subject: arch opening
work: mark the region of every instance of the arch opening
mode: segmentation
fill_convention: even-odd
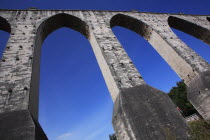
[[[135,32],[140,35],[146,39],[148,34],[149,34],[149,30],[150,30],[148,26],[142,22],[136,19],[135,18],[120,14],[118,14],[113,17],[112,18],[110,22],[111,29],[112,28],[116,26],[124,27],[125,28],[130,29],[130,30]]]
[[[155,32],[149,26],[142,22],[134,18],[124,15],[119,14],[113,17],[110,22],[111,27],[112,27],[115,34],[134,63],[137,68],[140,72],[146,83],[165,92],[169,92],[171,88],[172,87],[176,85],[176,82],[181,80],[178,76],[165,61],[157,52],[157,51],[152,47],[151,46],[150,38],[151,32]],[[139,35],[143,36],[141,37],[137,36]],[[136,33],[132,33],[131,31],[135,32]],[[122,35],[127,35],[125,36]]]
[[[101,128],[102,125],[106,127],[100,135],[102,137],[108,136],[107,132],[109,133],[113,133],[111,122],[111,116],[113,104],[110,96],[95,58],[91,49],[90,44],[84,37],[88,38],[88,29],[86,24],[80,20],[74,21],[75,16],[73,19],[71,15],[55,15],[60,17],[51,17],[54,19],[45,20],[40,26],[37,31],[35,51],[34,53],[32,78],[30,98],[30,109],[33,115],[38,119],[38,109],[39,101],[42,108],[40,111],[40,122],[50,139],[59,138],[64,134],[68,133],[73,130],[75,134],[69,135],[67,139],[84,139],[94,131]],[[93,117],[98,115],[102,117],[99,120]],[[80,22],[76,26],[69,22]],[[39,65],[41,61],[41,74],[39,71]],[[84,125],[93,127],[89,127],[88,132]],[[39,72],[41,76],[40,84],[39,83]],[[40,86],[40,102],[39,99],[39,84]],[[78,36],[78,32],[82,33],[82,35]],[[42,52],[42,60],[39,59]],[[71,35],[67,32],[72,30]],[[91,99],[87,100],[87,95]],[[53,25],[51,27],[52,21],[54,21]],[[48,85],[43,85],[42,83],[46,83]],[[68,125],[67,121],[72,124]],[[80,29],[79,25],[83,26]],[[107,125],[109,121],[110,125]]]
[[[8,32],[2,31],[0,29],[0,39],[1,37],[0,44],[0,59],[2,59],[3,54],[6,47],[7,42],[9,38],[9,34],[10,35]],[[8,48],[9,50],[9,47]]]
[[[52,33],[47,37],[42,46],[41,68],[40,75],[40,111],[39,119],[42,127],[50,139],[54,139],[60,137],[62,134],[71,131],[75,134],[69,135],[67,139],[84,139],[94,131],[107,125],[105,129],[96,137],[108,137],[108,134],[112,133],[112,129],[111,120],[113,104],[99,68],[98,66],[89,42],[82,35],[75,31],[68,28],[62,28]],[[55,131],[55,135],[51,133]],[[89,130],[86,129],[87,126]]]
[[[210,41],[209,37],[210,35],[210,31],[209,31],[206,29],[198,25],[197,25],[194,23],[187,21],[186,20],[171,16],[168,19],[168,25],[172,28],[179,30],[188,34],[195,37],[195,38],[199,39],[204,42],[210,45]]]
[[[35,46],[34,50],[33,59],[32,76],[30,92],[30,99],[29,108],[34,118],[38,120],[38,114],[39,94],[39,85],[40,65],[41,47],[43,42],[49,34],[58,29],[65,27],[72,29],[79,32],[85,36],[87,39],[89,36],[89,30],[88,26],[85,22],[78,18],[74,16],[67,14],[62,13],[50,17],[44,21],[40,24],[37,30],[35,42]]]
[[[210,63],[210,59],[209,55],[210,49],[209,44],[208,46],[205,42],[204,44],[203,41],[207,41],[207,39],[203,40],[202,41],[203,37],[202,38],[200,33],[200,35],[198,34],[204,30],[200,27],[194,24],[180,19],[175,17],[169,17],[168,21],[169,25],[174,33],[185,43],[193,50],[197,53],[204,59],[209,63]]]
[[[35,41],[40,43],[40,42],[42,43],[47,36],[54,31],[60,28],[65,27],[72,29],[79,32],[85,36],[87,39],[89,36],[88,26],[85,22],[78,18],[74,16],[62,13],[60,14],[58,14],[51,17],[42,22],[39,26],[37,30],[37,36],[40,37],[36,39],[39,39]]]
[[[0,59],[2,58],[4,51],[6,47],[7,42],[9,38],[11,31],[11,27],[9,23],[8,24],[7,20],[0,16],[0,38],[1,36],[0,45]]]

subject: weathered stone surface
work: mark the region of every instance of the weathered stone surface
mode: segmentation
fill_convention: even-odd
[[[189,83],[187,88],[188,92],[188,96],[189,102],[190,100],[202,116],[204,118],[207,120],[210,120],[210,87],[209,88],[210,82],[210,71],[207,72],[203,73],[202,73],[199,75],[198,75]]]
[[[115,108],[113,114],[113,124],[116,131],[117,137],[121,140],[160,140],[169,139],[175,136],[177,140],[185,140],[189,138],[188,130],[185,119],[182,116],[178,111],[168,96],[168,95],[160,91],[145,84],[143,85],[126,89],[119,93],[118,97],[115,102]]]
[[[39,124],[33,121],[33,119],[31,116],[29,111],[27,110],[22,110],[20,111],[15,111],[7,113],[4,113],[0,114],[0,139],[3,140],[48,140],[45,134]]]
[[[175,28],[194,36],[210,45],[210,24],[208,16],[195,15],[173,14],[148,13],[142,12],[115,11],[61,10],[42,10],[30,9],[28,10],[0,10],[0,29],[9,32],[10,36],[2,58],[0,64],[0,113],[11,113],[15,111],[27,110],[28,108],[36,123],[38,119],[39,87],[39,74],[41,46],[46,37],[53,31],[62,27],[66,27],[71,28],[83,34],[90,42],[105,80],[113,100],[114,101],[122,96],[127,95],[126,90],[129,94],[131,89],[136,89],[133,87],[140,87],[145,84],[144,80],[115,36],[112,32],[111,28],[115,26],[121,26],[129,29],[139,34],[147,40],[182,79],[184,79],[189,91],[188,96],[191,102],[202,116],[206,119],[210,119],[210,111],[209,107],[210,103],[210,81],[209,76],[210,68],[209,64],[177,37],[173,32],[170,27]],[[184,124],[181,118],[177,117],[177,126],[172,127],[173,132],[179,135],[173,128]],[[167,98],[161,94],[162,102],[169,102]],[[138,129],[132,129],[129,135],[134,135]],[[174,107],[170,101],[171,110],[174,110]],[[175,110],[174,114],[179,117],[179,113]],[[163,108],[163,114],[169,110]],[[159,119],[154,118],[155,125]],[[122,123],[122,127],[126,127],[126,123]],[[160,138],[163,135],[160,129]],[[173,121],[171,123],[170,125],[174,125]],[[148,94],[145,90],[144,94]],[[138,101],[135,105],[139,105]],[[154,97],[148,97],[152,99]],[[167,119],[171,119],[169,116]]]

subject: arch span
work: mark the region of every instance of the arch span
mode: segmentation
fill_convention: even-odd
[[[110,24],[111,28],[116,26],[120,26],[131,30],[135,32],[140,35],[146,39],[148,38],[150,33],[151,27],[150,27],[144,23],[139,20],[129,16],[121,14],[116,14],[118,15],[113,16],[111,20],[110,19]]]
[[[178,80],[180,80],[180,79],[177,75],[170,67],[160,55],[154,49],[151,45],[145,38],[147,38],[147,36],[145,32],[147,29],[141,29],[146,27],[145,23],[142,22],[136,19],[135,18],[134,21],[129,21],[133,24],[129,23],[130,26],[134,26],[136,27],[132,27],[126,26],[125,21],[133,20],[133,19],[134,18],[129,19],[129,17],[125,19],[123,19],[123,15],[120,20],[113,22],[119,22],[116,28],[114,25],[117,25],[114,23],[110,23],[112,24],[115,35],[119,35],[116,37],[121,40],[120,41],[124,47],[124,48],[132,60],[143,77],[146,83],[158,89],[163,91],[168,92],[171,87],[175,85]],[[169,72],[171,77],[173,77],[173,78],[169,80],[167,74],[169,74]],[[125,34],[126,35],[128,39],[127,38],[126,41],[120,37],[125,38]],[[126,27],[124,28],[120,27],[119,25]],[[151,29],[147,31],[149,33]],[[133,44],[131,45],[129,47],[129,44]],[[127,42],[131,42],[128,44]]]
[[[35,45],[33,58],[32,75],[31,85],[30,94],[30,99],[29,108],[34,118],[38,120],[38,116],[39,92],[39,85],[40,65],[41,47],[43,42],[49,34],[58,29],[64,27],[70,28],[75,30],[79,32],[84,35],[88,40],[89,36],[89,29],[87,24],[83,21],[77,17],[67,14],[62,13],[50,17],[42,22],[39,26],[36,33]]]
[[[116,26],[120,26],[131,30],[135,32],[145,38],[151,45],[161,56],[170,66],[177,74],[180,78],[185,79],[182,69],[187,69],[188,67],[188,65],[186,65],[181,68],[176,66],[180,64],[180,62],[185,63],[178,55],[170,45],[165,38],[160,35],[157,31],[145,23],[139,20],[129,16],[120,14],[116,14],[110,21],[110,26],[112,27]]]
[[[41,40],[36,40],[36,42],[40,42],[39,41],[43,42],[46,37],[52,32],[60,28],[65,27],[73,29],[81,33],[82,33],[87,39],[89,35],[88,26],[86,23],[77,17],[68,14],[62,13],[55,15],[50,17],[42,22],[39,26],[37,30],[37,36],[39,36]]]
[[[180,18],[172,16],[169,16],[168,21],[168,25],[172,28],[174,28],[186,33],[195,37],[210,45],[210,40],[208,36],[210,36],[210,31],[207,29],[196,24]]]

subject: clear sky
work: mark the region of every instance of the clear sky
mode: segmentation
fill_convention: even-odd
[[[39,121],[50,140],[109,140],[108,135],[113,132],[111,121],[112,115],[113,104],[92,50],[89,42],[79,33],[73,30],[66,28],[62,28],[48,35],[42,46],[41,68],[40,91]],[[133,0],[0,0],[0,9],[26,9],[30,7],[36,7],[39,9],[67,9],[112,10],[131,10],[133,9],[144,12],[182,13],[191,14],[201,14],[210,15],[210,0]],[[140,36],[126,29],[119,27],[114,27],[113,31],[127,52],[145,80],[148,84],[163,91],[168,92],[180,79],[152,47],[149,43]],[[173,30],[182,40],[209,62],[210,62],[210,47],[204,43],[196,39],[177,30]],[[9,34],[0,30],[0,55],[5,46]]]

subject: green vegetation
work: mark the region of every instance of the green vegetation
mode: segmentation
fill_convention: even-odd
[[[193,140],[210,140],[210,123],[209,125],[206,121],[202,120],[195,120],[197,121],[193,121],[188,123],[190,128],[190,133],[193,138]]]
[[[191,115],[195,113],[197,113],[197,112],[193,106],[187,99],[187,92],[186,83],[185,85],[184,81],[177,82],[177,87],[173,87],[170,91],[168,95],[169,95],[169,96],[177,107],[179,107],[180,110],[181,108],[182,113],[184,116],[185,117]]]
[[[195,113],[197,113],[197,112],[190,102],[187,99],[187,89],[185,83],[182,81],[178,82],[177,83],[177,87],[173,87],[170,91],[168,95],[176,105],[176,106],[180,108],[184,117],[186,117]],[[197,120],[188,123],[190,128],[190,135],[191,135],[193,140],[210,140],[210,120],[208,124],[205,120]]]
[[[110,140],[117,140],[117,138],[115,134],[111,134],[113,135],[109,135]]]

